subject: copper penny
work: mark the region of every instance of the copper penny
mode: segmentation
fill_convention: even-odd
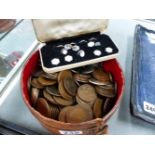
[[[58,77],[58,73],[51,73],[49,74],[44,72],[39,76],[41,76],[48,79],[53,80],[57,80]]]
[[[88,65],[86,66],[85,66],[77,68],[73,68],[71,71],[74,73],[87,74],[89,74],[93,72],[94,70],[94,65]]]
[[[51,107],[51,118],[57,120],[59,115],[59,111],[58,107],[54,105],[50,105]]]
[[[98,97],[95,102],[93,107],[93,111],[95,118],[101,118],[102,116],[102,108],[103,100],[102,99]]]
[[[45,78],[40,76],[38,79],[38,81],[41,85],[46,86],[53,85],[57,82],[56,81]]]
[[[94,87],[89,84],[83,84],[85,85],[81,85],[78,89],[77,95],[78,93],[79,98],[86,102],[91,102],[95,101],[95,100],[97,97],[97,95],[95,91]]]
[[[61,96],[67,100],[73,99],[72,98],[72,96],[67,93],[64,87],[64,84],[62,79],[59,83],[58,88],[61,95]]]
[[[66,114],[71,110],[72,110],[73,107],[72,106],[69,106],[65,107],[60,111],[59,116],[59,121],[63,122],[67,122]]]
[[[57,85],[50,85],[52,86],[48,86],[47,85],[46,90],[50,95],[58,96],[61,96],[59,92],[58,87]]]
[[[53,97],[57,104],[64,106],[68,106],[73,104],[74,103],[74,99],[67,100],[61,97],[53,96]]]
[[[106,115],[108,113],[112,106],[111,103],[111,98],[106,98],[106,99],[103,104],[102,109],[103,115]]]
[[[43,98],[39,98],[37,101],[36,106],[36,110],[42,114],[43,115],[47,117],[51,117],[51,111],[50,106],[49,106],[47,101]]]
[[[69,95],[74,96],[76,95],[77,90],[77,86],[74,80],[73,79],[73,78],[68,77],[64,79],[64,85],[65,89]]]
[[[35,107],[35,105],[39,96],[39,91],[40,93],[39,89],[35,88],[32,88],[31,93],[31,100],[34,107]]]
[[[111,98],[115,97],[116,93],[115,94],[115,89],[105,89],[104,87],[100,86],[95,86],[96,92],[102,96],[108,97]]]
[[[93,73],[92,73],[94,78],[100,81],[101,81],[105,82],[110,80],[109,77],[109,73],[108,73],[104,71],[103,70],[103,69],[99,67],[100,68],[96,68]]]
[[[67,122],[70,123],[80,123],[88,121],[92,119],[93,117],[89,115],[88,114],[87,110],[83,108],[80,106],[77,105],[73,107],[72,110],[69,111],[66,116],[67,116]]]
[[[79,95],[76,95],[76,102],[80,105],[84,106],[87,105],[85,106],[90,105],[88,106],[92,108],[94,103],[94,101],[88,102],[86,102],[82,100],[77,96]]]
[[[108,81],[100,81],[94,78],[90,78],[92,79],[89,79],[89,83],[96,85],[98,85],[102,86],[110,84],[110,82]]]
[[[58,82],[60,82],[60,81],[65,79],[63,78],[70,77],[72,78],[72,72],[68,70],[64,70],[64,71],[59,72],[58,77]]]
[[[88,83],[89,82],[89,78],[91,78],[91,75],[79,74],[74,74],[74,78],[75,80],[80,82],[83,83]]]
[[[35,78],[34,77],[31,81],[31,85],[36,88],[41,89],[43,89],[43,85],[39,83],[37,79]]]
[[[43,90],[43,94],[44,98],[50,102],[50,103],[58,105],[57,104],[57,102],[53,99],[53,95],[52,97],[46,90]]]
[[[76,97],[76,101],[78,104],[78,105],[87,110],[88,115],[91,117],[93,116],[92,105],[93,107],[94,102],[92,103],[88,102],[90,103],[87,103],[83,101],[77,96]]]

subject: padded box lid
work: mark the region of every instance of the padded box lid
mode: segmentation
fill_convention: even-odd
[[[102,32],[107,28],[108,24],[108,20],[106,19],[33,19],[33,24],[36,35],[39,41],[44,43],[49,41],[56,40],[63,38],[76,36],[93,32]]]

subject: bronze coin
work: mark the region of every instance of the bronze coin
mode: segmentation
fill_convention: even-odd
[[[74,99],[67,100],[61,97],[53,96],[53,97],[57,104],[64,106],[68,106],[73,104],[74,103]]]
[[[64,87],[64,84],[62,79],[59,83],[58,88],[61,95],[61,96],[67,100],[68,100],[72,99],[72,95],[71,97],[66,91]]]
[[[95,102],[93,107],[93,111],[95,118],[101,118],[102,116],[102,108],[103,100],[102,99],[98,97]]]
[[[83,101],[77,96],[76,97],[76,101],[78,104],[78,106],[80,106],[86,110],[87,110],[87,112],[90,117],[93,117],[93,113],[92,109],[94,102],[92,103],[88,102],[90,103],[87,103]]]
[[[42,84],[40,84],[36,78],[33,78],[31,81],[31,85],[36,88],[41,89],[43,89],[44,88]]]
[[[92,119],[93,118],[91,114],[91,116],[89,115],[87,110],[86,109],[81,107],[82,106],[75,105],[77,106],[74,106],[66,115],[68,124],[69,123],[80,123],[88,121]]]
[[[82,85],[78,88],[78,92],[77,93],[79,98],[86,102],[94,102],[97,97],[97,95],[95,91],[94,87],[89,84],[85,84],[83,85]]]
[[[83,74],[89,74],[93,72],[95,68],[94,69],[94,65],[88,65],[83,67],[82,66],[80,73]]]
[[[54,105],[50,105],[51,107],[51,118],[57,120],[59,115],[59,111],[58,107]]]
[[[103,115],[106,115],[110,110],[112,106],[111,103],[111,98],[106,98],[104,102],[102,107],[102,111]]]
[[[88,65],[86,66],[80,67],[78,68],[74,68],[70,70],[74,73],[85,74],[89,74],[93,72],[94,70],[94,65]]]
[[[57,80],[58,77],[58,73],[51,73],[49,74],[44,72],[39,76],[41,76],[48,79],[53,80]]]
[[[95,86],[96,92],[102,96],[108,97],[111,98],[115,97],[116,93],[115,94],[115,89],[105,89],[104,87],[100,86]]]
[[[74,96],[76,95],[77,90],[77,86],[74,80],[73,79],[73,78],[68,77],[64,79],[64,85],[65,89],[69,95]]]
[[[59,115],[59,119],[58,120],[62,122],[67,122],[66,114],[72,109],[72,106],[66,106],[68,107],[64,107],[60,112]]]
[[[96,85],[102,86],[110,84],[110,82],[108,81],[100,81],[94,78],[90,78],[92,79],[89,79],[89,83]]]
[[[56,81],[45,78],[40,76],[38,79],[38,81],[41,85],[46,86],[53,85],[57,82]]]
[[[62,79],[63,80],[67,77],[71,77],[72,79],[72,72],[68,70],[64,70],[64,71],[59,72],[58,77],[58,81],[59,83]]]
[[[39,98],[37,101],[36,106],[36,110],[42,114],[43,115],[47,117],[51,117],[51,109],[47,101],[43,98]]]
[[[90,102],[86,102],[82,100],[77,96],[79,95],[76,95],[76,101],[78,104],[83,106],[84,104],[84,106],[87,105],[85,106],[90,105],[88,106],[92,108],[94,103],[94,101]]]
[[[109,73],[108,73],[102,70],[104,69],[100,68],[96,68],[92,74],[94,78],[100,81],[105,82],[110,80],[109,77]]]
[[[84,83],[88,83],[90,78],[91,78],[91,75],[81,74],[74,74],[74,79],[79,82]]]
[[[47,85],[46,90],[50,95],[58,96],[61,96],[59,92],[58,87],[57,85],[50,85],[52,86],[48,86]]]
[[[40,90],[36,88],[32,88],[31,93],[31,100],[34,107],[35,107],[35,105],[39,96],[39,94]]]
[[[43,90],[43,94],[44,98],[50,102],[50,103],[58,105],[57,104],[57,102],[53,99],[53,95],[52,97],[46,90]]]

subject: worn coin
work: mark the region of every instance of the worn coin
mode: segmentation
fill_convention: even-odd
[[[103,104],[102,109],[103,116],[107,114],[111,108],[112,107],[111,102],[111,98],[106,98]]]
[[[68,106],[73,104],[74,103],[74,99],[67,100],[61,97],[53,96],[53,97],[57,104],[64,106]]]
[[[51,73],[49,74],[44,72],[39,76],[41,76],[47,79],[53,80],[57,80],[58,76],[58,73]]]
[[[67,122],[66,114],[71,110],[72,110],[73,107],[72,106],[69,106],[65,107],[60,111],[59,116],[59,121],[63,122]]]
[[[92,119],[93,118],[92,115],[89,115],[87,110],[83,108],[80,106],[77,105],[75,106],[68,112],[66,116],[67,116],[67,122],[70,123],[79,123],[88,121]]]
[[[91,78],[91,75],[79,74],[77,73],[73,75],[74,79],[79,82],[84,83],[88,83],[90,78]]]
[[[47,101],[43,98],[39,98],[37,101],[36,106],[36,110],[38,111],[43,115],[50,118],[51,116],[51,109]]]
[[[43,94],[44,98],[50,102],[51,103],[57,105],[57,103],[53,98],[53,96],[49,94],[46,90],[43,90]]]
[[[31,100],[34,107],[35,107],[35,105],[39,96],[39,94],[40,90],[36,88],[32,88],[31,91]]]
[[[64,79],[64,85],[65,89],[69,95],[74,96],[76,95],[77,90],[77,86],[74,80],[73,79],[73,78],[68,77]]]
[[[98,97],[95,102],[93,107],[93,111],[95,118],[101,118],[102,116],[102,106],[103,100],[102,99]]]
[[[60,112],[58,107],[54,105],[50,105],[51,109],[51,118],[57,120],[59,115],[59,111]]]
[[[109,75],[107,72],[103,71],[103,69],[101,68],[96,68],[92,74],[94,78],[100,81],[101,81],[105,82],[110,80]]]
[[[87,102],[86,102],[81,99],[80,99],[78,95],[76,95],[76,102],[79,103],[77,104],[82,106],[85,107],[89,105],[90,108],[93,108],[94,102],[95,101]]]
[[[110,83],[109,81],[100,81],[94,78],[90,78],[92,79],[89,79],[89,83],[96,85],[102,86],[107,85],[111,84]]]
[[[52,86],[48,86],[47,85],[46,90],[50,95],[58,96],[61,96],[58,89],[58,85],[50,85]]]
[[[33,78],[31,81],[31,85],[36,88],[41,89],[43,89],[43,85],[38,82],[37,78]]]
[[[64,87],[64,83],[62,79],[59,83],[58,88],[61,95],[61,96],[67,100],[73,99],[72,98],[72,96],[68,94]]]
[[[66,70],[59,72],[58,77],[58,81],[59,83],[62,79],[63,80],[67,77],[71,77],[72,79],[72,72],[69,70]]]
[[[81,85],[78,89],[77,93],[79,98],[86,102],[91,102],[95,101],[95,100],[97,97],[97,95],[95,91],[94,87],[89,84],[83,84],[85,85]]]
[[[39,78],[38,76],[38,81],[41,85],[46,86],[53,85],[57,82],[55,80],[51,80],[40,76]]]
[[[100,86],[95,86],[96,92],[102,96],[108,97],[111,98],[115,97],[116,93],[115,94],[115,89],[105,89],[104,87]]]

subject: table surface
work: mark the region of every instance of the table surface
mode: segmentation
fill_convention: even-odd
[[[111,118],[108,123],[109,127],[109,134],[113,135],[117,134],[155,134],[155,125],[150,124],[144,121],[134,117],[130,115],[130,98],[131,70],[132,62],[133,42],[133,38],[134,34],[135,26],[138,23],[142,24],[145,26],[155,29],[155,25],[145,22],[134,20],[110,20],[109,22],[109,26],[106,32],[112,39],[118,47],[120,51],[119,52],[118,60],[123,70],[125,77],[125,87],[124,94],[119,107]],[[16,124],[41,134],[49,134],[47,130],[43,127],[42,127],[38,121],[30,112],[24,103],[21,95],[20,84],[21,69],[12,81],[6,91],[0,99],[0,119],[4,121],[9,121]]]

